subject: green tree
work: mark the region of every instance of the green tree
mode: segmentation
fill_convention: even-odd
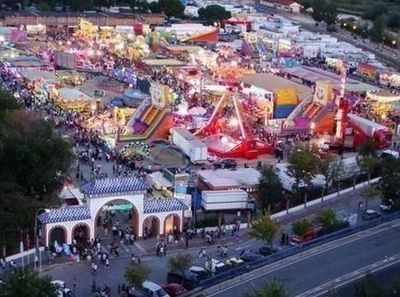
[[[8,94],[0,91],[0,193],[2,193],[0,211],[0,246],[10,252],[17,244],[20,231],[32,230],[34,223],[34,215],[37,208],[45,207],[56,204],[53,193],[59,189],[63,182],[62,175],[68,172],[72,157],[70,145],[56,134],[53,126],[48,122],[42,119],[40,114],[30,112],[22,110],[14,98]]]
[[[400,160],[396,159],[385,160],[382,166],[382,173],[381,178],[379,183],[381,192],[383,197],[388,200],[388,199],[392,199],[396,206],[400,206]]]
[[[51,284],[51,281],[49,277],[40,277],[37,272],[30,269],[22,269],[13,274],[9,274],[4,281],[4,282],[0,287],[0,296],[7,297],[29,297],[33,296],[38,297],[57,297],[58,295],[57,291],[55,286]]]
[[[373,25],[370,31],[370,39],[375,42],[380,43],[382,42],[385,35],[386,24],[387,22],[385,16],[381,15],[374,20]]]
[[[391,28],[399,28],[400,26],[400,11],[396,10],[395,11],[391,11],[388,16],[387,22],[387,26]]]
[[[311,15],[316,22],[317,23],[322,22],[324,19],[323,15],[324,13],[325,0],[314,0],[312,3],[311,8],[312,6],[312,13]]]
[[[379,161],[376,157],[370,156],[366,156],[362,157],[359,157],[357,160],[359,164],[360,168],[362,172],[367,174],[368,183],[370,182],[371,176],[372,174],[378,170],[379,162]]]
[[[184,9],[185,9],[181,1],[177,0],[160,0],[157,2],[151,2],[149,5],[149,9],[154,13],[165,13],[168,17],[172,17],[181,18],[184,16]]]
[[[223,7],[219,5],[210,5],[205,7],[198,10],[199,19],[205,21],[212,24],[215,22],[220,22],[223,20],[229,19],[231,17],[231,13],[228,11]]]
[[[267,283],[258,290],[252,293],[248,293],[244,295],[247,297],[284,297],[288,296],[283,285],[281,281],[275,279],[271,282]]]
[[[375,143],[372,138],[368,138],[362,145],[359,149],[359,155],[364,157],[365,156],[376,156],[377,151]]]
[[[184,255],[180,253],[175,256],[168,259],[168,265],[170,269],[170,270],[178,272],[182,277],[186,276],[185,275],[185,272],[190,268],[193,262],[193,257],[189,254],[185,253]],[[182,279],[183,282],[183,278]]]
[[[262,209],[270,211],[275,210],[275,206],[281,202],[283,197],[282,184],[274,169],[272,165],[263,165],[261,168],[261,177],[260,175],[258,190],[259,188],[259,201]]]
[[[140,13],[147,12],[150,10],[150,6],[148,2],[145,0],[133,0],[131,1],[130,2],[130,6],[133,12],[138,12]],[[156,3],[158,2],[153,2]]]
[[[374,20],[378,17],[387,13],[388,12],[388,8],[385,3],[379,1],[374,3],[371,5],[367,5],[363,16],[365,19]]]
[[[333,209],[329,208],[330,209],[323,210],[320,214],[320,216],[325,227],[329,229],[330,228],[337,222],[336,214]]]
[[[371,274],[369,274],[358,284],[356,284],[355,288],[355,292],[354,296],[357,297],[381,297],[383,292],[383,290],[379,285],[377,281],[373,278]]]
[[[310,226],[309,222],[305,219],[297,221],[293,223],[292,224],[292,230],[294,233],[295,234],[300,237],[304,237],[304,236],[307,232],[308,231]]]
[[[143,282],[149,278],[151,271],[151,269],[143,264],[136,263],[130,267],[127,268],[124,275],[126,279],[129,283],[131,285],[135,288],[142,288],[143,284]]]
[[[337,7],[335,3],[333,2],[328,2],[324,4],[323,17],[323,21],[329,26],[330,26],[334,25],[337,19],[338,12],[337,11]]]
[[[53,8],[49,5],[49,3],[42,1],[43,2],[38,2],[40,3],[36,4],[36,8],[40,11],[49,11]]]
[[[340,180],[342,175],[343,175],[343,166],[342,162],[336,160],[334,156],[333,155],[329,155],[324,158],[319,159],[318,166],[318,170],[320,174],[324,176],[325,180],[324,193],[325,195],[327,193],[330,185],[335,181]]]
[[[270,215],[268,212],[264,212],[256,215],[256,217],[252,220],[251,227],[249,234],[253,237],[259,240],[261,240],[267,243],[272,246],[273,246],[273,240],[276,234],[279,230],[279,226],[272,220]]]
[[[307,192],[311,185],[314,177],[318,170],[318,161],[317,157],[315,153],[315,147],[308,145],[304,145],[295,147],[293,152],[289,156],[288,160],[289,164],[287,171],[288,175],[294,178],[295,182],[293,186],[294,192],[298,192],[301,186],[305,188],[304,199],[305,205],[307,201]]]
[[[369,201],[370,201],[380,195],[380,191],[375,187],[371,186],[368,186],[362,190],[361,194],[365,200],[365,208],[368,209],[368,205]]]

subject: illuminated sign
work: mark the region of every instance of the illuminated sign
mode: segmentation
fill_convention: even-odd
[[[125,204],[120,204],[106,205],[102,207],[102,210],[105,211],[129,211],[133,209],[133,205],[130,203],[123,203]]]

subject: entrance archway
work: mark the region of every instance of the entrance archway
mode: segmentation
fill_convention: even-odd
[[[118,235],[120,229],[124,232],[127,231],[133,233],[137,238],[139,230],[139,215],[137,210],[133,204],[129,201],[122,199],[115,199],[108,202],[101,207],[97,213],[95,220],[95,236],[113,239]]]
[[[72,239],[76,241],[79,247],[80,246],[85,246],[90,238],[90,227],[86,224],[80,223],[76,225],[75,225],[72,230]]]
[[[167,235],[171,234],[177,237],[180,232],[180,218],[178,215],[174,214],[170,214],[165,218],[164,225],[164,235]]]
[[[153,237],[159,235],[160,231],[160,221],[158,217],[154,216],[148,216],[143,222],[143,237],[144,239]]]
[[[55,245],[53,244],[57,241],[58,244],[61,244],[66,243],[67,237],[66,239],[67,233],[66,229],[62,226],[56,226],[52,228],[51,228],[49,232],[49,245]]]

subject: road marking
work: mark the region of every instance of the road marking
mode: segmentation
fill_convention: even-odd
[[[376,261],[378,262],[363,267],[357,270],[340,277],[331,281],[325,283],[298,295],[295,297],[316,297],[321,296],[327,293],[331,289],[336,289],[353,282],[364,277],[368,273],[374,273],[389,267],[398,263],[400,263],[400,254],[396,254],[391,257],[392,261],[388,262],[387,259]]]
[[[238,277],[220,283],[201,292],[206,292],[205,296],[216,296],[221,293],[238,286],[243,285],[243,283],[249,282],[276,271],[309,258],[316,256],[325,252],[351,243],[364,238],[369,237],[394,228],[395,227],[400,225],[400,220],[396,220],[391,222],[377,226],[373,228],[361,231],[357,233],[341,238],[329,243],[318,246],[307,251],[311,251],[315,250],[315,253],[304,256],[304,251],[286,258],[283,260],[291,262],[286,264],[281,260],[272,263],[244,274],[239,277],[241,281],[237,282]],[[223,286],[223,288],[216,288],[213,292],[212,288]],[[228,284],[234,282],[232,285]]]

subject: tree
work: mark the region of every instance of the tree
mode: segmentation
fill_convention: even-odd
[[[357,297],[381,297],[382,295],[383,290],[379,285],[377,281],[373,278],[371,274],[367,274],[365,278],[358,284],[356,284],[355,288],[355,292],[354,296]]]
[[[19,239],[19,231],[31,231],[34,224],[34,216],[36,209],[56,204],[53,193],[59,189],[63,181],[62,175],[68,172],[72,157],[70,145],[56,134],[53,126],[49,122],[42,119],[40,114],[23,110],[12,96],[0,91],[0,194],[2,192],[0,212],[0,246],[12,251]]]
[[[0,287],[0,296],[7,297],[12,297],[16,296],[21,297],[28,297],[32,296],[39,297],[57,297],[58,295],[56,288],[51,282],[50,277],[40,277],[37,272],[36,272],[31,269],[20,269],[16,273],[8,275]]]
[[[381,15],[374,20],[373,25],[373,26],[370,31],[370,39],[375,42],[380,43],[382,42],[385,34],[386,24],[387,22],[385,16]]]
[[[204,8],[200,8],[198,11],[199,19],[206,21],[211,24],[215,23],[216,22],[220,22],[223,20],[229,19],[231,17],[231,13],[228,11],[223,7],[219,5],[209,5]]]
[[[382,195],[385,199],[392,199],[396,206],[400,206],[400,160],[396,159],[384,161],[382,165],[382,173],[381,178],[379,182],[380,188]]]
[[[396,10],[390,12],[387,21],[387,26],[390,28],[399,28],[400,26],[400,11]]]
[[[337,19],[338,12],[337,11],[337,7],[335,3],[333,2],[327,2],[329,3],[325,3],[323,13],[323,19],[328,26],[330,26],[334,25]]]
[[[379,195],[380,195],[380,191],[375,187],[371,186],[368,186],[362,190],[361,194],[365,200],[365,209],[368,209],[368,202],[373,199]]]
[[[325,3],[325,1],[323,0],[314,0],[312,3],[312,14],[311,14],[314,20],[318,23],[323,21],[324,20],[323,15],[323,11]]]
[[[182,1],[176,0],[160,0],[157,2],[151,2],[149,5],[149,9],[154,13],[165,13],[168,17],[172,17],[181,18],[184,16],[184,10],[185,8],[181,2]]]
[[[270,214],[268,212],[264,212],[256,215],[251,224],[251,228],[249,232],[250,235],[255,238],[263,241],[267,243],[272,246],[273,244],[273,240],[275,236],[279,229],[279,227],[271,218]]]
[[[308,231],[310,226],[309,222],[305,219],[292,223],[292,230],[296,235],[300,237],[304,237],[304,236],[307,232]]]
[[[337,17],[337,7],[335,3],[330,1],[320,0],[314,0],[312,3],[312,16],[317,23],[324,21],[324,22],[329,26],[333,25],[336,21]]]
[[[149,12],[150,8],[149,3],[145,0],[131,0],[130,2],[130,6],[133,12],[143,13],[144,12]],[[156,3],[158,2],[153,2]]]
[[[245,296],[250,297],[284,297],[288,296],[283,285],[281,281],[275,279],[271,282],[267,283],[258,290],[254,291],[256,292],[246,294]]]
[[[36,8],[40,11],[49,11],[53,8],[49,5],[49,3],[42,1],[43,2],[38,2],[40,3],[36,4]]]
[[[329,155],[324,158],[320,159],[318,163],[318,170],[320,174],[324,176],[325,180],[324,193],[325,195],[327,193],[330,185],[335,181],[340,180],[340,179],[343,174],[343,166],[342,162],[338,161],[336,161],[335,157],[331,155]]]
[[[315,153],[315,147],[308,145],[295,147],[293,152],[289,156],[289,165],[287,170],[287,174],[295,179],[293,187],[294,192],[298,192],[300,187],[305,187],[306,190],[304,194],[304,202],[306,205],[307,199],[307,191],[312,184],[312,181],[316,174],[318,169],[318,164],[317,157]]]
[[[364,157],[365,156],[376,156],[376,152],[377,152],[375,143],[372,138],[368,138],[362,145],[359,150],[359,155]]]
[[[143,264],[136,263],[130,267],[127,268],[124,275],[127,281],[135,288],[142,288],[143,284],[143,282],[149,278],[151,272],[150,268],[149,268]]]
[[[376,2],[371,5],[366,6],[366,9],[363,16],[365,19],[374,20],[378,17],[387,13],[388,12],[388,8],[385,3],[381,2]]]
[[[186,276],[185,275],[185,272],[189,269],[193,262],[193,257],[189,254],[178,254],[174,257],[170,257],[168,260],[168,265],[170,269],[170,270],[178,272],[182,277]],[[183,282],[183,278],[182,279]]]
[[[270,211],[275,208],[274,206],[282,201],[283,196],[282,189],[282,184],[274,169],[272,165],[263,165],[261,168],[261,177],[260,175],[258,190],[259,188],[259,199],[262,209]]]
[[[333,209],[329,208],[330,209],[323,210],[320,214],[323,223],[325,227],[329,229],[330,228],[335,224],[337,220],[336,218],[336,214]]]
[[[379,161],[376,157],[370,156],[363,156],[365,157],[361,157],[357,158],[360,168],[362,172],[367,173],[368,184],[369,184],[371,177],[372,174],[377,170],[379,165]]]

